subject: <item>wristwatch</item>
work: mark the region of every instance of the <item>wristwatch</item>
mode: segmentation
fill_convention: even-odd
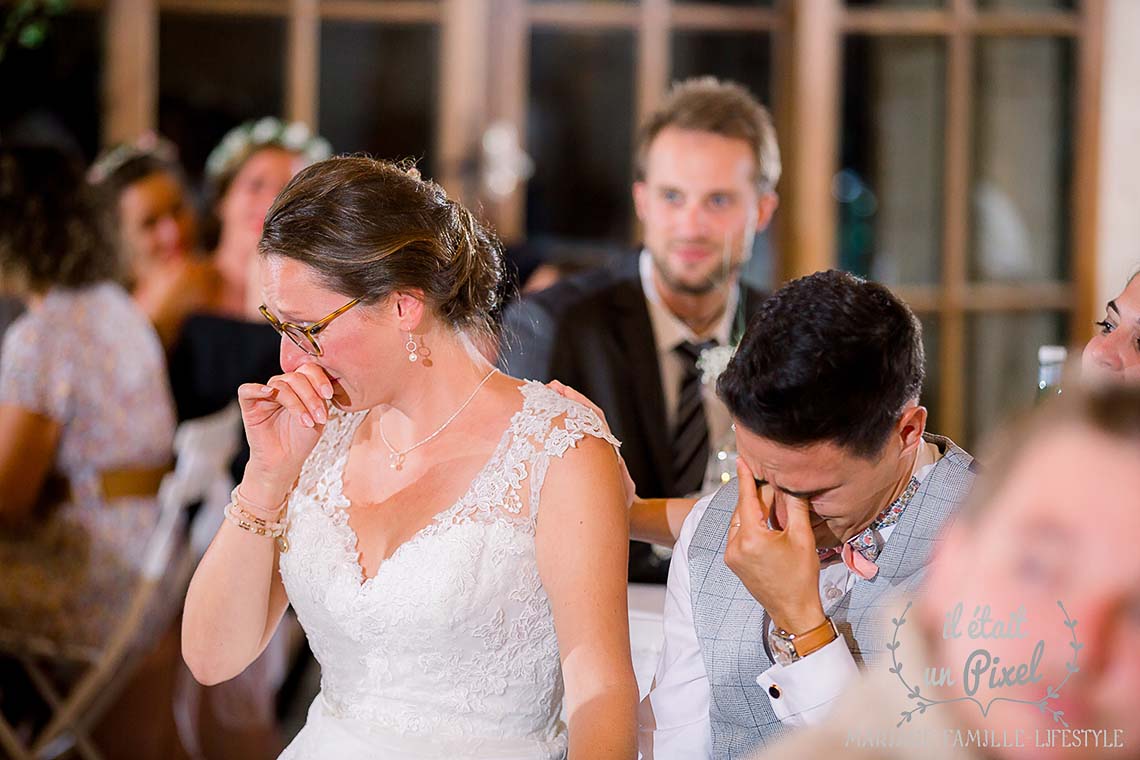
[[[774,626],[768,635],[769,646],[775,660],[781,665],[786,666],[803,658],[820,649],[838,638],[839,634],[833,621],[828,616],[823,624],[801,634],[794,634]]]

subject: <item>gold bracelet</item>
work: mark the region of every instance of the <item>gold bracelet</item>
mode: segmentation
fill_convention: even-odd
[[[282,501],[276,508],[272,509],[250,502],[240,491],[240,483],[231,490],[231,503],[238,505],[248,514],[268,521],[272,521],[279,517],[286,507],[290,494],[286,494]]]
[[[270,531],[283,530],[286,526],[285,521],[273,520],[267,520],[250,512],[239,503],[235,501],[231,501],[229,507],[236,518],[239,518],[259,527]]]

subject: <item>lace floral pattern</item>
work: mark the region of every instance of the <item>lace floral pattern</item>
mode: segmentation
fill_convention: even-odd
[[[563,689],[557,642],[548,598],[539,576],[535,553],[535,524],[542,485],[551,457],[561,457],[587,434],[617,444],[592,411],[535,382],[520,386],[523,402],[492,455],[461,498],[385,560],[372,578],[363,578],[353,531],[348,524],[342,478],[350,444],[365,412],[334,414],[306,464],[289,505],[289,552],[281,556],[281,572],[288,594],[322,668],[322,699],[334,715],[406,736],[481,739],[525,739],[534,746],[534,757],[561,757],[565,750],[565,729],[559,719]]]

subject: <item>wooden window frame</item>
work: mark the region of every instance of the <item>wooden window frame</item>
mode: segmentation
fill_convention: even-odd
[[[530,39],[532,29],[633,31],[636,41],[634,124],[656,108],[669,85],[672,33],[681,30],[768,32],[772,35],[774,110],[785,160],[781,210],[777,217],[778,281],[836,265],[837,209],[831,195],[831,180],[838,168],[842,44],[847,35],[940,37],[946,41],[946,120],[942,193],[941,281],[935,285],[895,288],[920,315],[938,319],[941,396],[935,401],[942,433],[961,439],[966,429],[966,381],[967,321],[970,315],[1050,310],[1067,312],[1072,341],[1087,340],[1096,311],[1095,291],[1100,89],[1105,0],[1080,0],[1075,11],[978,9],[976,0],[944,0],[943,8],[847,7],[842,0],[777,0],[772,7],[754,8],[657,0],[613,4],[579,0],[536,3],[520,0],[78,0],[78,6],[107,8],[107,61],[104,91],[104,133],[107,143],[130,137],[157,124],[158,13],[165,10],[218,15],[273,15],[288,20],[285,117],[318,123],[320,20],[333,19],[385,24],[432,24],[440,27],[439,123],[434,137],[441,183],[465,202],[480,205],[506,241],[519,240],[525,232],[525,187],[504,198],[480,198],[480,189],[462,173],[487,125],[498,121],[513,125],[525,144]],[[1074,40],[1076,55],[1074,127],[1068,281],[1030,284],[972,282],[968,272],[974,55],[979,37],[1055,36]]]

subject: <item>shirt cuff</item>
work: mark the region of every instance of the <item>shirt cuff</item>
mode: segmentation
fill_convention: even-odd
[[[797,727],[820,724],[826,716],[833,702],[858,675],[859,671],[842,634],[833,641],[808,656],[786,666],[776,663],[757,677],[756,681],[767,693],[773,710],[782,723]]]

